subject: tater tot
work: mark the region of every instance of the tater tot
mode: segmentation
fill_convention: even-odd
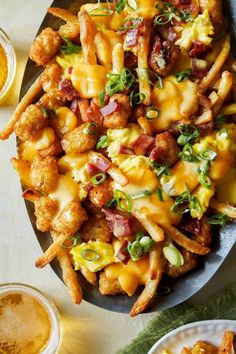
[[[54,63],[46,67],[43,73],[42,72],[41,80],[42,86],[44,91],[47,92],[57,91],[59,87],[59,84],[61,80],[62,73],[62,69],[58,64]]]
[[[57,162],[55,158],[51,157],[47,157],[43,159],[35,159],[32,164],[31,166],[30,175],[32,185],[35,189],[40,191],[44,193],[50,193],[56,188],[58,179],[58,175]]]
[[[58,207],[58,203],[54,200],[53,200],[46,196],[43,196],[38,199],[34,202],[35,207],[36,225],[37,229],[43,232],[51,231],[52,229],[52,221],[57,211]]]
[[[36,37],[30,49],[30,58],[38,65],[46,65],[55,55],[59,49],[62,42],[62,40],[59,34],[51,28],[47,27]]]
[[[62,146],[64,151],[68,154],[76,154],[74,153],[84,152],[88,150],[93,149],[96,144],[97,140],[97,134],[89,134],[86,132],[89,127],[90,123],[85,123],[80,126],[76,128],[64,135],[62,142]]]
[[[21,114],[21,115],[19,119],[16,123],[14,127],[15,134],[22,140],[25,141],[32,139],[39,131],[47,125],[47,117],[38,105],[32,104]]]
[[[103,125],[107,128],[123,128],[127,125],[128,119],[131,114],[131,110],[129,97],[127,95],[121,94],[115,94],[110,97],[110,102],[114,102],[115,101],[119,103],[120,104],[119,109],[118,111],[108,115],[104,117]]]

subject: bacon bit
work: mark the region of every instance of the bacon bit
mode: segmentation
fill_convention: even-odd
[[[68,74],[72,74],[73,68],[74,67],[69,67],[68,70]]]
[[[143,134],[137,139],[132,143],[132,147],[136,155],[144,155],[147,149],[154,143],[155,139],[151,136]]]
[[[80,117],[80,111],[78,103],[78,99],[73,99],[71,102],[70,108],[73,113],[78,117]]]
[[[168,24],[166,25],[158,26],[157,29],[158,33],[160,33],[161,37],[166,41],[175,42],[178,38],[179,37],[177,33],[174,30],[172,26],[169,26]]]
[[[133,155],[135,154],[133,149],[125,146],[124,145],[120,145],[119,154],[126,154]]]
[[[99,173],[100,171],[96,166],[89,162],[87,164],[87,170],[89,175],[92,176],[93,176]]]
[[[164,152],[162,148],[158,147],[156,147],[150,152],[149,159],[152,161],[158,161],[160,157],[162,157]]]
[[[191,0],[175,0],[174,2],[174,6],[178,7],[179,6],[187,5],[191,5]]]
[[[129,69],[135,69],[137,66],[137,56],[133,53],[130,51],[125,51],[124,54],[124,66]]]
[[[138,40],[140,35],[140,28],[138,27],[133,29],[132,29],[127,32],[125,39],[125,45],[128,47],[132,47],[137,45],[138,44]]]
[[[102,116],[100,111],[100,107],[94,102],[92,102],[90,106],[87,110],[86,115],[87,115],[86,120],[86,121],[90,122],[94,122],[100,125],[102,124]]]
[[[189,53],[190,57],[194,58],[198,56],[199,54],[203,54],[206,50],[207,48],[201,41],[197,40],[193,40],[192,44],[192,48]]]
[[[208,71],[207,69],[204,69],[198,66],[197,63],[196,59],[192,59],[192,76],[199,79],[203,79],[206,75]]]
[[[202,137],[206,136],[211,133],[215,130],[215,122],[213,121],[210,122],[205,124],[201,124],[197,125],[197,127],[200,131],[200,136]]]
[[[111,162],[106,160],[99,157],[96,159],[96,163],[95,167],[99,169],[100,171],[105,172],[111,167]]]
[[[109,226],[114,235],[118,238],[122,238],[123,237],[131,234],[132,233],[132,229],[133,217],[129,214],[118,210],[108,209],[103,208],[102,211],[104,213]]]
[[[79,95],[78,93],[73,86],[71,81],[66,79],[60,83],[60,88],[64,96],[67,100],[72,101],[74,99],[79,97]]]
[[[209,98],[207,96],[200,94],[199,97],[199,104],[205,108],[207,109],[211,109],[211,102]]]
[[[107,105],[100,109],[100,113],[101,113],[103,117],[105,117],[116,112],[120,111],[120,103],[119,103],[116,101],[111,101],[113,102],[109,102]]]
[[[130,257],[127,247],[128,247],[128,242],[126,239],[122,244],[121,246],[115,255],[115,257],[119,259],[119,260],[125,264],[129,261]]]

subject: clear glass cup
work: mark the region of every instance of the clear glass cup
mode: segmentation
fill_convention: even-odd
[[[8,295],[12,293],[22,294],[26,294],[38,301],[42,305],[44,309],[47,313],[49,317],[51,326],[50,336],[48,341],[44,348],[40,352],[40,354],[54,354],[58,353],[60,347],[61,341],[61,331],[60,316],[58,311],[52,300],[37,289],[31,286],[25,284],[17,283],[6,283],[0,285],[0,296],[4,295]]]
[[[16,58],[15,51],[8,36],[3,29],[0,28],[0,43],[6,53],[8,65],[8,74],[7,79],[4,85],[0,91],[0,102],[5,97],[12,85],[16,72]]]

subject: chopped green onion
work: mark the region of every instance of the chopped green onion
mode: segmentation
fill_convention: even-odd
[[[152,195],[152,192],[148,190],[143,190],[143,191],[132,194],[130,194],[130,198],[134,200],[134,199],[138,199],[143,197]]]
[[[103,17],[111,15],[113,12],[113,10],[102,7],[98,7],[96,8],[95,8],[90,11],[89,10],[89,15],[92,17]]]
[[[115,197],[117,204],[118,208],[125,211],[131,212],[132,205],[131,198],[129,195],[124,192],[119,190],[115,190]],[[122,201],[125,202],[125,206],[122,205]],[[124,197],[124,199],[121,198],[120,195]]]
[[[100,185],[102,183],[106,180],[106,174],[104,173],[101,173],[97,174],[91,178],[91,181],[93,185]]]
[[[41,111],[42,111],[44,116],[49,119],[52,119],[56,117],[56,114],[52,109],[44,107],[40,107]]]
[[[106,88],[108,96],[110,96],[118,92],[122,92],[122,91],[130,89],[133,84],[135,81],[135,77],[132,72],[128,69],[127,68],[123,68],[121,72],[121,74],[115,74],[113,73],[107,74],[107,76],[109,80]]]
[[[154,18],[154,25],[156,26],[160,25],[164,25],[168,23],[172,20],[173,16],[173,14],[169,13],[163,13],[159,15]]]
[[[80,254],[82,257],[83,258],[88,261],[94,261],[98,259],[99,257],[98,253],[95,251],[91,249],[84,249],[86,250],[82,250]]]
[[[116,10],[118,14],[122,12],[124,9],[126,5],[126,0],[118,0],[118,2],[116,4]]]
[[[164,201],[163,196],[162,190],[159,188],[157,188],[156,192],[159,198],[159,200],[163,202]]]
[[[187,189],[176,198],[175,203],[171,209],[175,214],[181,214],[185,213],[189,211],[189,205],[191,198],[191,196],[189,190],[186,185],[186,187]]]
[[[64,240],[60,245],[60,247],[68,249],[75,247],[80,241],[80,234],[78,233],[73,236],[74,237],[69,237]]]
[[[104,92],[102,89],[99,94],[99,103],[100,107],[104,107],[105,103],[105,97]]]
[[[209,170],[210,166],[210,162],[208,161],[206,162],[199,167],[198,170],[199,173],[206,175]]]
[[[141,17],[129,17],[125,19],[124,20],[122,24],[123,25],[118,28],[118,31],[126,31],[136,28],[140,25],[143,20],[143,18]]]
[[[190,205],[190,214],[192,210],[195,210],[199,215],[202,211],[202,207],[199,201],[196,196],[192,197],[191,196]]]
[[[211,181],[209,177],[206,175],[202,173],[200,173],[198,179],[201,185],[204,187],[208,189],[210,189],[211,185]]]
[[[171,265],[178,267],[183,266],[184,262],[184,259],[182,255],[178,249],[171,243],[169,245],[163,248],[163,253],[165,257]]]
[[[97,123],[93,122],[89,122],[83,130],[83,132],[89,135],[96,135],[97,133],[97,127],[98,127]]]
[[[227,118],[226,115],[222,114],[220,114],[216,116],[215,121],[217,129],[218,129],[223,125],[221,124],[225,123]]]
[[[148,160],[148,162],[152,169],[153,169],[155,174],[159,177],[163,174],[169,176],[170,176],[170,172],[167,165],[163,165],[157,164],[150,160]]]
[[[173,19],[177,20],[178,21],[192,22],[193,18],[190,12],[185,10],[176,8],[171,4],[167,2],[162,2],[162,6],[158,3],[157,2],[156,7],[161,11],[163,11],[160,15],[156,16],[154,20],[154,25],[162,25],[166,24],[172,20]]]
[[[157,290],[156,294],[161,295],[167,295],[171,293],[171,289],[169,287],[165,286],[159,286],[158,291]]]
[[[107,207],[105,208],[115,208],[117,204],[116,198],[113,198],[109,200],[105,206]]]
[[[213,214],[213,215],[207,218],[207,222],[210,224],[215,225],[222,225],[222,226],[226,224],[228,222],[229,218],[228,216],[222,213],[216,213],[218,214]]]
[[[149,107],[151,108],[148,108],[146,114],[146,118],[150,120],[154,120],[158,118],[159,112],[159,110],[153,107]]]
[[[217,155],[218,154],[214,151],[210,149],[208,149],[202,152],[198,153],[198,156],[202,159],[209,161],[210,161],[214,160]]]
[[[63,37],[63,40],[65,44],[61,46],[60,50],[63,54],[67,55],[75,53],[79,53],[82,49],[81,47],[82,46],[76,45],[73,43],[67,38]]]
[[[102,135],[99,139],[96,145],[96,149],[104,148],[108,146],[108,136],[106,135]]]
[[[141,241],[139,240],[145,236],[144,232],[140,231],[138,233],[137,231],[135,235],[136,237],[136,241]]]
[[[178,137],[177,142],[180,145],[184,145],[189,142],[192,141],[194,141],[199,137],[200,133],[199,129],[194,126],[190,124],[179,124],[178,127],[178,129],[181,135]]]
[[[127,0],[127,3],[130,8],[135,11],[139,8],[138,7],[137,0]]]
[[[142,93],[135,93],[135,91],[132,91],[130,94],[130,103],[131,107],[135,106],[136,105],[142,104],[145,100],[146,99],[146,95]]]
[[[218,132],[217,134],[222,138],[227,139],[228,137],[228,130],[227,132],[226,128],[221,128]]]
[[[183,150],[179,153],[179,157],[183,160],[189,162],[194,162],[192,163],[199,162],[199,160],[196,154],[193,153],[193,149],[191,145],[191,144],[188,143],[184,145]]]
[[[152,85],[160,89],[164,88],[163,87],[163,84],[162,79],[159,75],[154,72],[153,71],[146,68],[141,68],[140,73],[141,79],[147,81]]]
[[[141,238],[139,242],[140,242],[141,245],[143,250],[143,254],[148,253],[153,245],[154,241],[148,236],[145,236]]]
[[[188,69],[180,71],[179,71],[174,74],[174,76],[175,76],[178,83],[183,81],[189,78],[192,74],[192,69]]]
[[[134,241],[133,243],[129,244],[128,249],[128,251],[130,255],[132,260],[136,260],[140,259],[143,254],[143,249],[139,241]]]

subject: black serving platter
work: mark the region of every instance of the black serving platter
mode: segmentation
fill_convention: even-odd
[[[162,285],[170,287],[172,291],[170,294],[164,296],[160,295],[156,298],[153,305],[148,311],[153,312],[170,308],[188,299],[204,287],[218,270],[228,255],[236,240],[236,221],[220,229],[216,228],[214,231],[214,240],[212,253],[202,259],[202,262],[197,269],[180,278],[175,280],[166,278],[162,280]],[[118,312],[127,313],[130,311],[139,294],[130,297],[122,295],[118,296],[102,296],[97,289],[88,284],[82,276],[78,274],[79,280],[83,289],[83,299],[90,303],[105,309]],[[34,63],[29,59],[27,63],[22,83],[20,97],[21,99],[40,73],[42,69],[36,67]],[[39,243],[43,251],[47,249],[51,242],[50,234],[41,232],[36,229],[35,223],[34,208],[32,203],[26,201],[26,206],[30,220]],[[81,0],[54,0],[51,6],[69,9],[76,14],[80,6],[89,1]],[[223,0],[224,6],[224,10],[230,19],[231,29],[231,33],[236,34],[236,4],[235,0],[227,1]],[[38,32],[41,33],[42,29],[49,26],[56,29],[63,23],[49,14],[47,14],[43,20]],[[61,280],[62,278],[61,270],[57,260],[50,264],[55,272]],[[93,0],[91,2],[97,2]]]

